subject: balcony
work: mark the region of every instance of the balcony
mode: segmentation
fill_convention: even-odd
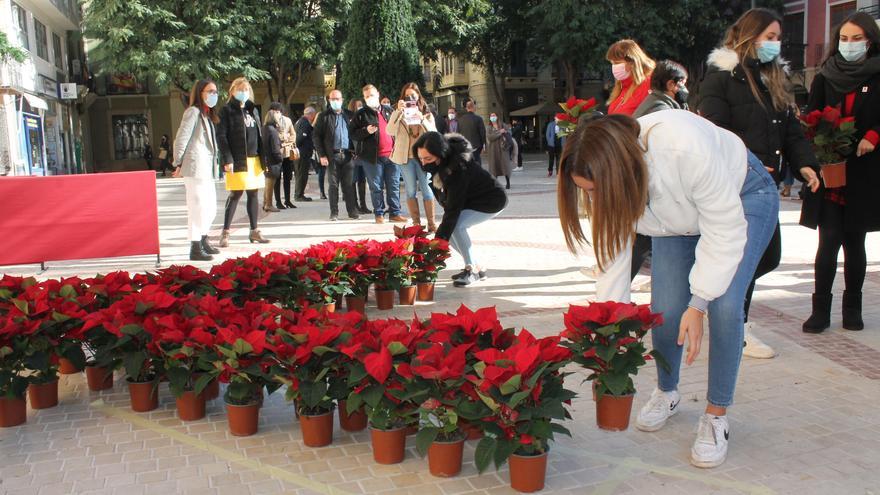
[[[880,20],[880,4],[877,4],[869,6],[863,7],[859,10],[866,13],[870,15],[876,19]]]

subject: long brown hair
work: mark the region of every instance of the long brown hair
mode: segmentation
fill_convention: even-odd
[[[867,54],[868,59],[880,52],[880,28],[872,16],[864,12],[856,12],[849,15],[833,28],[829,41],[829,47],[824,60],[823,64],[829,59],[833,57],[837,54],[839,47],[840,31],[845,24],[851,23],[859,27],[864,31],[865,37],[869,43]]]
[[[213,108],[209,108],[206,110],[207,107],[201,96],[203,91],[209,84],[214,84],[218,91],[220,89],[212,79],[201,79],[194,84],[190,91],[189,100],[189,105],[197,108],[201,112],[205,113],[211,120],[215,124],[219,123],[219,117],[216,110],[219,103],[219,98],[217,103]]]
[[[782,18],[775,12],[765,8],[755,8],[744,13],[727,31],[722,45],[734,51],[738,56],[740,63],[744,63],[747,58],[756,59],[757,55],[755,41],[773,21],[782,26]],[[783,64],[777,61],[762,65],[761,72],[764,83],[769,91],[773,107],[777,111],[785,111],[793,103],[794,99],[789,88],[789,81]],[[745,75],[749,86],[758,103],[763,107],[765,103],[753,74],[751,70],[745,70]]]
[[[406,91],[412,89],[417,93],[418,97],[418,104],[419,110],[423,113],[425,113],[426,103],[417,83],[411,82],[404,85],[401,91],[399,100],[405,100]]]
[[[572,253],[576,253],[579,247],[589,244],[580,224],[579,206],[583,206],[586,217],[590,221],[592,232],[592,246],[601,270],[618,254],[626,248],[628,242],[635,234],[636,224],[643,214],[648,201],[648,175],[645,157],[646,149],[639,140],[640,124],[634,119],[625,115],[614,114],[579,122],[575,132],[567,140],[560,162],[557,199],[560,221],[567,246]],[[573,176],[581,177],[594,182],[594,190],[589,194],[574,183]]]
[[[625,96],[625,100],[629,98],[640,84],[650,77],[656,65],[655,61],[649,57],[634,40],[625,39],[612,44],[609,48],[606,54],[606,59],[610,62],[621,60],[631,63],[632,68],[631,75],[633,83],[628,90]],[[609,97],[609,101],[614,101],[619,95],[622,90],[622,81],[616,81]]]

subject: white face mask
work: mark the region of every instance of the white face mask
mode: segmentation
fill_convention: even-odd
[[[854,62],[860,60],[865,57],[868,48],[867,45],[867,41],[841,42],[838,45],[838,50],[843,57],[845,59],[850,62]]]
[[[448,113],[448,120],[455,120],[456,118],[456,114],[454,113]]]
[[[374,109],[379,108],[380,104],[380,99],[376,96],[370,96],[372,97],[367,97],[365,101],[366,101],[367,106]]]

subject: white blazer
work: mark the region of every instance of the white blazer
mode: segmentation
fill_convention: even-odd
[[[729,286],[742,258],[747,236],[747,225],[740,196],[747,172],[747,150],[741,139],[734,134],[693,113],[683,110],[665,110],[638,118],[641,128],[640,138],[647,147],[646,158],[649,180],[648,204],[636,227],[638,233],[654,237],[681,236],[700,236],[696,249],[696,260],[689,276],[691,294],[708,302],[722,296]],[[630,301],[631,239],[627,246],[606,268],[597,281],[597,300]]]

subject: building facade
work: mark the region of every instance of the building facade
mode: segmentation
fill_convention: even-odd
[[[82,172],[82,130],[76,103],[85,86],[75,84],[82,81],[83,59],[80,31],[81,15],[77,0],[0,0],[0,26],[12,45],[27,51],[27,59],[21,63],[11,60],[0,63],[0,175],[51,175]]]

